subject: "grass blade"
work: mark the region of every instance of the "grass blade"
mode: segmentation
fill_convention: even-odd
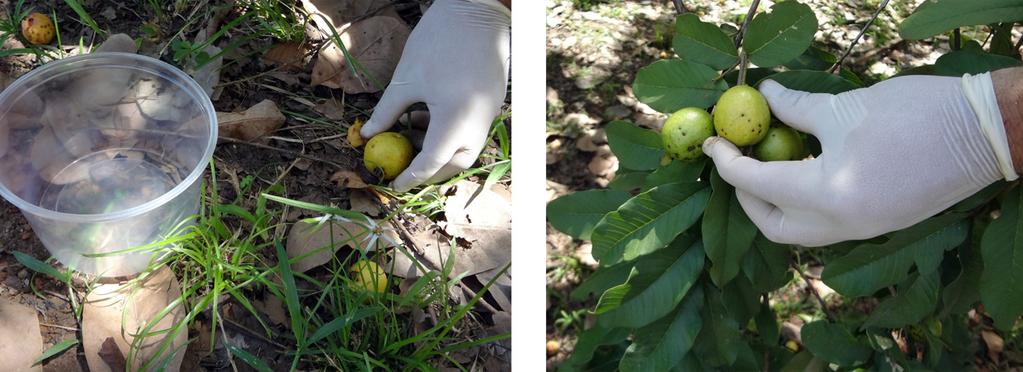
[[[58,343],[46,350],[38,357],[34,360],[33,366],[40,364],[43,361],[63,352],[69,348],[78,344],[79,342],[77,339],[73,338],[62,341]]]
[[[329,322],[319,329],[307,340],[307,344],[313,344],[347,326],[352,323],[356,322],[376,313],[381,309],[374,307],[372,308],[361,308],[356,311],[335,319]]]
[[[227,343],[227,347],[230,353],[238,357],[250,366],[260,372],[271,372],[272,370],[265,362],[241,348]]]
[[[66,272],[61,272],[54,267],[29,255],[19,251],[14,251],[13,254],[19,263],[32,270],[49,276],[62,282],[68,282],[70,278],[70,274]]]
[[[92,29],[96,34],[104,35],[107,33],[101,29],[94,19],[87,13],[81,4],[76,0],[65,0],[65,3],[75,11],[79,18],[80,22]]]

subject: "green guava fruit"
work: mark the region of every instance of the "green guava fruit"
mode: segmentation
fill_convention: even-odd
[[[737,146],[749,146],[758,143],[766,136],[770,123],[770,113],[768,105],[764,97],[755,89],[746,85],[740,85],[731,88],[724,92],[715,105],[713,112],[713,124],[717,133]]]
[[[790,127],[773,127],[768,129],[766,136],[753,149],[753,153],[756,158],[765,161],[774,161],[797,160],[803,156],[805,152],[803,142],[798,133]]]
[[[679,110],[668,117],[661,130],[662,142],[668,155],[675,159],[684,160],[693,160],[703,155],[702,148],[702,142],[714,134],[711,116],[703,109],[695,107],[689,107]]]

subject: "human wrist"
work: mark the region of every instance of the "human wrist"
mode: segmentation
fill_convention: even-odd
[[[1008,142],[1012,160],[1017,173],[1023,173],[1023,83],[1023,68],[1009,68],[995,71],[991,73],[991,77]]]

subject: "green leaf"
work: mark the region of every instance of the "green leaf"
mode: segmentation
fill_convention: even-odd
[[[825,93],[836,94],[859,88],[856,84],[842,77],[822,71],[802,70],[794,70],[777,73],[766,77],[765,80],[769,79],[773,80],[790,89],[798,90],[815,93]],[[764,80],[760,80],[758,84]]]
[[[66,271],[62,272],[58,270],[54,267],[29,255],[19,251],[13,251],[12,253],[17,261],[26,267],[32,270],[49,276],[59,281],[64,282],[70,281],[70,272]]]
[[[1015,23],[1005,22],[993,27],[990,45],[990,49],[991,53],[1019,59],[1019,53],[1014,46],[1012,38],[1012,30]]]
[[[702,327],[702,320],[699,313],[704,301],[702,290],[698,287],[690,291],[681,304],[675,311],[659,320],[636,331],[634,341],[627,350],[619,366],[621,371],[662,371],[670,369],[679,363],[692,347],[699,332]]]
[[[872,350],[854,337],[842,325],[829,323],[825,320],[819,320],[804,325],[801,330],[801,338],[805,347],[816,356],[840,366],[847,367],[861,364],[869,360]]]
[[[809,351],[803,350],[794,355],[785,365],[780,371],[783,372],[802,372],[823,371],[827,370],[827,363],[823,360],[815,356],[811,353]]]
[[[547,204],[546,213],[548,221],[554,228],[577,239],[585,240],[589,239],[594,227],[606,214],[615,210],[629,199],[630,195],[624,192],[612,190],[593,189],[577,192],[560,197]]]
[[[784,64],[788,70],[814,70],[821,71],[828,70],[831,66],[837,62],[837,58],[829,52],[811,45],[798,57]]]
[[[758,82],[767,77],[778,72],[774,69],[766,68],[747,68],[746,80],[747,84],[750,82]],[[737,69],[725,74],[723,79],[731,86],[737,85],[738,69]],[[755,84],[751,86],[756,86]]]
[[[621,283],[625,282],[628,278],[635,261],[620,264],[608,267],[600,267],[571,292],[570,298],[577,301],[585,300],[592,294],[602,294],[610,288]]]
[[[903,39],[912,40],[918,40],[940,34],[958,27],[1023,20],[1023,4],[1016,0],[988,0],[984,1],[966,0],[928,0],[922,4],[907,18],[899,26],[899,34]]]
[[[754,290],[751,283],[747,280],[745,276],[738,275],[723,288],[721,294],[722,300],[730,316],[735,320],[737,324],[746,325],[759,311],[760,297],[759,293]]]
[[[867,296],[882,288],[895,284],[904,279],[911,266],[915,263],[921,273],[926,273],[936,268],[946,250],[956,247],[965,240],[968,227],[963,214],[949,213],[923,221],[909,228],[888,234],[888,240],[881,243],[867,243],[859,245],[848,254],[833,261],[825,266],[822,276],[823,282],[844,296],[851,297]]]
[[[1023,65],[1019,60],[1004,56],[988,53],[978,49],[963,49],[948,53],[940,57],[936,62],[934,68],[934,72],[938,75],[959,77],[966,73],[975,74],[997,70],[1002,68],[1019,66]]]
[[[240,347],[230,344],[226,344],[230,354],[236,356],[258,372],[269,372],[273,371],[264,361]]]
[[[602,293],[593,311],[594,315],[601,315],[617,308],[621,305],[627,295],[632,289],[632,280],[640,273],[634,265],[630,270],[625,282],[610,287]]]
[[[675,53],[684,59],[705,64],[719,70],[727,69],[738,62],[738,52],[733,40],[726,35],[723,31],[713,24],[700,21],[699,17],[692,13],[686,13],[677,17],[673,43]]]
[[[704,214],[701,228],[705,249],[712,264],[709,270],[711,279],[721,289],[738,274],[744,256],[751,246],[758,231],[744,211],[735,196],[734,189],[721,178],[715,169],[711,173],[710,181],[713,191]]]
[[[765,344],[770,345],[777,345],[779,341],[780,333],[776,315],[769,305],[765,302],[760,303],[759,311],[754,319],[758,333]]]
[[[624,341],[630,334],[629,330],[624,328],[618,328],[610,329],[602,327],[597,323],[594,326],[580,333],[571,355],[560,367],[559,370],[564,371],[568,371],[581,370],[589,363],[598,347],[602,345],[615,344]]]
[[[903,289],[899,294],[884,301],[871,313],[864,326],[870,327],[897,328],[912,324],[916,324],[932,313],[937,305],[940,287],[940,279],[938,270],[934,270],[927,274],[919,275],[908,288]]]
[[[609,146],[624,168],[635,170],[651,170],[657,168],[664,153],[662,142],[659,134],[653,131],[641,128],[629,122],[617,120],[609,123],[605,129]]]
[[[986,311],[994,320],[995,326],[1002,330],[1009,330],[1015,321],[1023,312],[1023,226],[1020,222],[1021,209],[1023,205],[1020,201],[1020,196],[1023,192],[1023,188],[1018,187],[1007,194],[1002,204],[1000,217],[992,221],[984,233],[981,242],[981,248],[984,266],[980,281],[980,295]]]
[[[380,311],[380,308],[374,307],[367,307],[365,308],[360,308],[336,318],[325,324],[310,336],[305,342],[309,345],[314,344],[320,340],[356,322],[372,315],[375,313]]]
[[[782,287],[790,281],[791,275],[789,270],[790,246],[774,243],[762,235],[758,234],[753,243],[753,248],[749,250],[743,261],[742,268],[745,275],[753,285],[754,289],[759,292],[770,292]]]
[[[749,55],[750,61],[760,67],[771,67],[783,64],[792,60],[799,56],[810,46],[818,26],[816,16],[809,6],[793,1],[788,1],[775,4],[769,13],[760,13],[750,22],[748,29],[744,34],[743,46]]]
[[[633,87],[634,94],[641,101],[657,111],[670,114],[682,108],[692,106],[706,108],[714,104],[727,87],[724,81],[716,80],[718,73],[710,67],[699,63],[674,59],[657,61],[641,69],[637,72]]]
[[[672,244],[669,248],[645,257],[639,261],[633,270],[637,271],[636,275],[631,275],[627,283],[630,287],[623,296],[619,306],[605,312],[600,316],[599,321],[604,327],[619,327],[638,328],[655,321],[671,312],[678,304],[697,280],[703,268],[704,254],[701,243],[697,242],[686,249],[684,245],[693,239],[680,239]]]
[[[648,190],[665,184],[681,182],[696,182],[703,170],[706,164],[706,158],[702,157],[696,160],[688,161],[674,160],[666,166],[662,166],[651,173],[645,178],[644,190]]]
[[[57,343],[41,353],[34,361],[33,366],[37,365],[46,360],[61,353],[70,348],[78,344],[80,342],[75,338],[70,338]]]
[[[642,188],[650,172],[646,171],[638,171],[632,170],[622,167],[617,170],[612,180],[608,184],[608,189],[628,193],[636,191]]]
[[[975,240],[979,243],[966,244],[958,249],[958,257],[960,264],[960,273],[942,292],[943,314],[952,313],[966,313],[976,302],[980,301],[979,285],[983,267],[983,262],[979,240],[980,224],[975,223],[973,228],[975,232],[971,234],[971,240]]]
[[[694,349],[703,364],[713,367],[725,367],[734,364],[738,356],[738,345],[744,342],[739,331],[739,326],[729,314],[722,301],[720,292],[712,286],[707,285],[704,290],[705,297],[708,301],[701,311],[703,322],[703,327],[697,338],[697,342]]]
[[[700,183],[674,183],[660,186],[638,195],[623,204],[618,210],[608,213],[597,225],[592,233],[593,255],[604,266],[609,266],[622,261],[630,261],[642,255],[661,249],[698,220],[709,198],[710,190]]]

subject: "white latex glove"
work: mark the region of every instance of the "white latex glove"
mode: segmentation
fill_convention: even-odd
[[[431,117],[422,150],[413,160],[408,168],[394,180],[392,186],[399,191],[406,191],[425,182],[440,182],[473,165],[485,144],[493,119],[498,115],[506,94],[509,64],[510,34],[510,10],[495,0],[437,0],[431,5],[409,37],[392,80],[370,118],[361,130],[361,134],[365,139],[390,128],[409,105],[418,102],[426,103]]]
[[[704,152],[712,157],[722,178],[736,187],[737,198],[749,217],[771,241],[809,246],[819,246],[852,239],[865,239],[913,225],[940,212],[999,179],[1015,179],[1005,133],[989,74],[960,77],[910,76],[895,78],[864,88],[836,95],[807,93],[787,89],[773,81],[766,81],[759,86],[775,116],[794,128],[817,136],[822,146],[822,154],[813,160],[762,162],[742,155],[733,144],[719,137],[710,137],[703,145]]]

